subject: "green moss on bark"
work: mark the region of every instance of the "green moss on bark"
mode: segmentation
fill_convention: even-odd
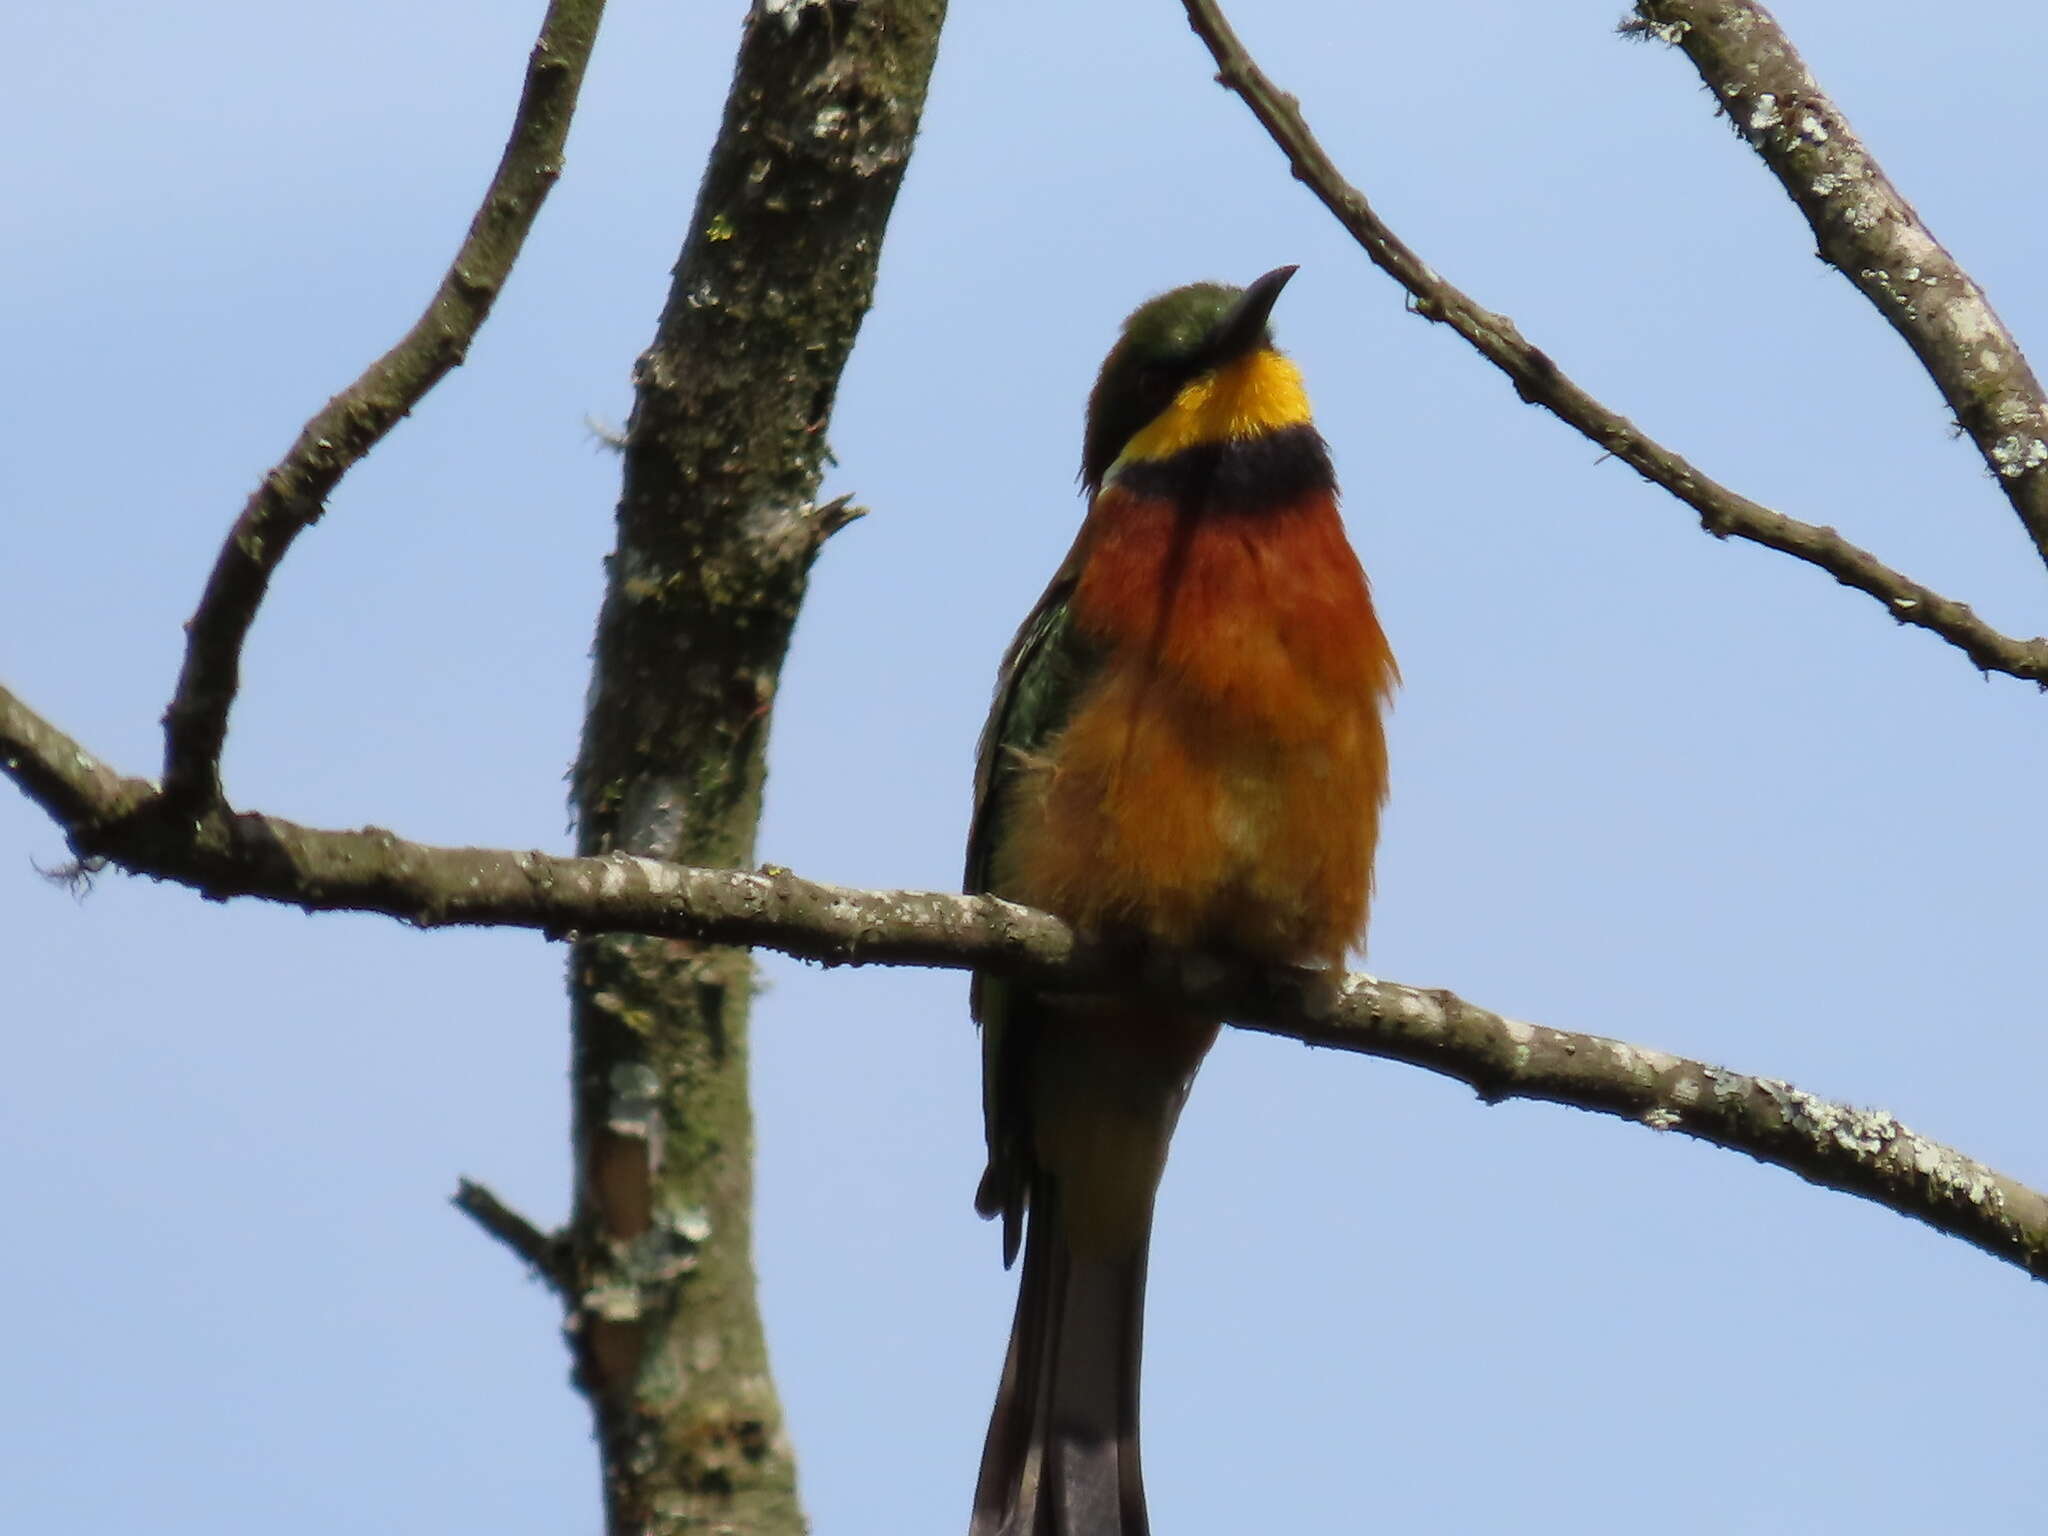
[[[654,344],[638,361],[636,404],[623,446],[624,482],[576,788],[582,852],[625,851],[700,865],[749,865],[764,785],[767,732],[782,662],[824,526],[813,514],[837,382],[871,299],[883,234],[917,128],[944,7],[931,0],[884,3],[790,3],[749,17],[726,113]],[[613,1533],[735,1532],[795,1536],[805,1528],[756,1305],[751,1239],[752,1129],[746,1079],[752,964],[746,953],[664,939],[613,937],[580,942],[572,962],[578,1186],[571,1247],[578,1296],[570,1327],[579,1381],[596,1411]]]

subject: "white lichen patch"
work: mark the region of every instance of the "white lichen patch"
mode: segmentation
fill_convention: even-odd
[[[615,855],[603,861],[598,883],[600,897],[613,898],[624,895],[630,886],[628,863],[634,856],[628,855]]]
[[[2005,1202],[1989,1169],[1953,1150],[1931,1142],[1900,1127],[1907,1144],[1903,1150],[1912,1169],[1935,1186],[1975,1206],[2001,1209]]]
[[[652,1214],[649,1225],[618,1253],[619,1272],[603,1283],[640,1299],[652,1288],[662,1287],[697,1268],[702,1245],[711,1235],[712,1225],[706,1212],[692,1205],[673,1212],[659,1211]]]
[[[1680,1059],[1668,1053],[1619,1041],[1607,1041],[1606,1045],[1617,1069],[1639,1084],[1648,1084],[1657,1076],[1677,1068],[1680,1064]]]
[[[1787,1123],[1814,1139],[1829,1141],[1845,1150],[1869,1157],[1885,1151],[1904,1129],[1890,1113],[1855,1108],[1820,1099],[1781,1080],[1760,1078],[1756,1086],[1772,1098]]]
[[[1751,132],[1762,132],[1779,125],[1783,119],[1778,109],[1777,98],[1773,93],[1766,92],[1758,95],[1753,101],[1747,123]]]
[[[1877,1160],[1912,1172],[1946,1196],[1978,1206],[2002,1206],[2003,1200],[1991,1171],[1975,1161],[1914,1133],[1888,1112],[1838,1104],[1818,1098],[1777,1079],[1757,1079],[1757,1086],[1771,1097],[1788,1125],[1815,1140],[1830,1144],[1862,1160]]]
[[[606,1281],[594,1286],[584,1292],[581,1298],[583,1310],[608,1322],[623,1323],[636,1321],[642,1316],[643,1302],[638,1289],[630,1285]]]
[[[1527,1047],[1535,1038],[1536,1031],[1534,1026],[1523,1021],[1510,1018],[1503,1018],[1502,1023],[1508,1038],[1519,1046]]]
[[[1700,1083],[1692,1076],[1684,1076],[1677,1079],[1670,1088],[1670,1096],[1676,1103],[1688,1107],[1699,1102],[1701,1095]]]
[[[641,1063],[625,1063],[614,1067],[609,1077],[610,1099],[607,1109],[607,1126],[615,1135],[652,1140],[661,1082],[652,1068]]]
[[[2048,463],[2048,445],[2039,438],[2020,434],[2010,434],[1993,445],[1990,455],[1999,475],[2004,478],[2016,478]]]
[[[1831,172],[1815,177],[1810,184],[1810,189],[1814,195],[1824,197],[1832,195],[1842,184],[1844,178]]]
[[[1411,988],[1399,988],[1390,1000],[1394,1005],[1383,1010],[1386,1016],[1397,1019],[1402,1025],[1437,1033],[1444,1029],[1447,1023],[1442,1007],[1433,1000]]]
[[[1891,273],[1887,269],[1871,268],[1859,269],[1858,277],[1878,292],[1885,301],[1902,306],[1909,305],[1909,299],[1894,287]]]
[[[1895,245],[1900,254],[1906,257],[1916,270],[1923,270],[1940,262],[1945,255],[1933,237],[1916,223],[1902,222],[1894,237]]]
[[[1962,301],[1948,304],[1942,312],[1949,333],[1958,344],[1975,344],[1995,336],[1998,330],[1998,324],[1982,303]],[[1931,285],[1935,279],[1930,277],[1928,281]]]
[[[1816,114],[1809,111],[1801,114],[1797,124],[1797,129],[1800,137],[1814,144],[1820,144],[1828,142],[1830,134],[1825,122]]]
[[[1706,1074],[1716,1100],[1723,1101],[1745,1097],[1750,1087],[1750,1080],[1740,1074],[1716,1067],[1707,1067]]]

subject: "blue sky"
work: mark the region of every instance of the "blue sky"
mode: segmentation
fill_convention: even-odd
[[[780,699],[761,857],[852,885],[954,884],[975,738],[997,656],[1073,532],[1081,400],[1120,317],[1159,288],[1301,262],[1275,326],[1306,372],[1405,676],[1370,968],[1550,1024],[1625,1037],[1884,1108],[2038,1186],[2048,1182],[2041,1104],[2047,704],[1783,557],[1706,538],[1681,507],[1535,410],[1365,264],[1228,95],[1173,6],[1048,0],[1030,13],[960,6],[835,426],[828,486],[873,508],[821,560]],[[1211,1057],[1184,1122],[1160,1211],[1148,1335],[1146,1469],[1162,1531],[2037,1532],[2048,1300],[2016,1271],[1902,1219],[1722,1151],[1554,1106],[1493,1107],[1410,1068],[1233,1036]],[[562,954],[527,935],[409,933],[385,921],[229,906],[114,877],[77,901],[38,878],[65,850],[38,813],[0,794],[0,1215],[14,1252],[0,1271],[0,1483],[23,1530],[594,1532],[595,1464],[548,1298],[444,1203],[464,1173],[549,1222],[567,1206]],[[539,8],[467,1],[170,9],[82,0],[16,22],[0,304],[0,677],[118,766],[150,773],[184,619],[233,512],[308,415],[408,323],[440,274],[496,156]],[[1620,4],[1375,6],[1300,0],[1239,15],[1247,39],[1398,232],[1608,402],[1745,494],[1843,532],[2016,633],[2041,632],[2048,581],[1903,347],[1839,277],[1677,54],[1614,39]],[[558,848],[617,474],[584,422],[622,420],[722,100],[738,9],[614,0],[561,184],[471,361],[357,471],[292,555],[254,632],[226,775],[237,802],[327,826],[373,822],[434,841]],[[969,1209],[980,1157],[976,1049],[958,976],[812,970],[768,956],[756,1030],[761,1273],[772,1348],[817,1530],[852,1535],[961,1529],[1012,1304],[995,1236]],[[1786,0],[1777,10],[1826,87],[2023,340],[2048,338],[2048,227],[2031,182],[2048,27],[2037,6]]]

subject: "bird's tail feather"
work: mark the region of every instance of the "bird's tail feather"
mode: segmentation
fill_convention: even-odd
[[[1054,1181],[1045,1178],[1033,1192],[1015,1322],[979,1476],[969,1536],[1150,1536],[1139,1461],[1138,1404],[1147,1243],[1142,1239],[1112,1257],[1076,1254],[1059,1219]]]

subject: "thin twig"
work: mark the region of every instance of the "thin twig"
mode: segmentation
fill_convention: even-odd
[[[187,647],[173,698],[165,714],[165,791],[177,804],[195,809],[220,800],[220,758],[239,681],[241,650],[272,576],[296,536],[320,517],[335,486],[464,356],[501,290],[549,190],[560,174],[563,149],[605,0],[552,0],[531,56],[508,144],[469,230],[431,302],[405,337],[309,421],[287,455],[267,473],[229,532],[187,630]]]
[[[547,1233],[505,1203],[490,1189],[467,1179],[461,1179],[450,1203],[474,1221],[482,1230],[508,1248],[557,1293],[567,1296],[571,1284],[564,1264],[565,1246],[557,1236]]]
[[[247,895],[313,910],[375,911],[421,927],[484,925],[531,928],[548,934],[636,933],[718,944],[761,946],[820,962],[988,969],[1052,988],[1128,988],[1135,982],[1129,953],[1083,940],[1056,918],[996,899],[931,892],[861,891],[808,882],[782,869],[706,870],[617,853],[593,857],[421,845],[378,829],[328,831],[217,807],[197,817],[175,813],[147,782],[118,778],[0,687],[0,767],[59,821],[81,856],[107,859],[131,871],[184,884],[215,900]],[[1249,975],[1220,966],[1147,978],[1155,990],[1252,1029],[1408,1063],[1470,1083],[1488,1101],[1520,1097],[1561,1103],[1694,1135],[1908,1215],[2048,1280],[2048,1197],[1962,1154],[1911,1132],[1891,1116],[1813,1097],[1775,1079],[1747,1076],[1624,1042],[1521,1023],[1441,992],[1354,974],[1333,988],[1324,975]]]
[[[1546,354],[1526,341],[1509,318],[1484,309],[1419,258],[1381,221],[1361,192],[1343,177],[1306,124],[1293,97],[1281,92],[1250,57],[1214,0],[1182,0],[1192,26],[1211,51],[1221,83],[1240,96],[1290,161],[1293,174],[1312,190],[1378,266],[1411,293],[1417,314],[1450,325],[1510,379],[1522,400],[1542,407],[1694,509],[1709,533],[1746,539],[1805,561],[1880,602],[1896,620],[1928,630],[1960,649],[1978,666],[2048,687],[2048,638],[2011,638],[1984,622],[1968,606],[1930,591],[1828,528],[1794,519],[1734,493],[1597,401],[1566,376]]]
[[[1737,131],[1770,169],[1812,228],[1821,258],[1842,273],[1906,341],[1980,452],[2044,561],[2048,561],[2048,397],[2013,337],[1978,285],[1925,226],[1818,84],[1769,11],[1750,0],[1642,0],[1623,32],[1667,41],[1686,53]]]

